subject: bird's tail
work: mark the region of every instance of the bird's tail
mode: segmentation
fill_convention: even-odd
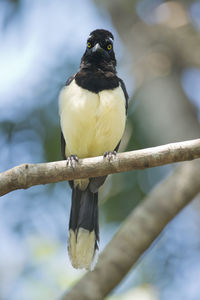
[[[97,254],[98,248],[99,235],[98,216],[98,193],[93,193],[89,190],[88,186],[85,191],[80,191],[77,187],[72,189],[72,202],[70,218],[69,227],[69,237],[68,248],[69,254],[73,267],[82,269],[82,268],[90,270],[93,268],[95,258]]]

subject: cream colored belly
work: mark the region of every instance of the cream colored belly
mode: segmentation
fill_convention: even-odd
[[[114,150],[121,139],[125,128],[125,98],[121,86],[112,90],[108,90],[102,91],[97,94],[88,91],[79,87],[74,80],[70,85],[63,88],[60,94],[59,101],[59,109],[61,121],[61,126],[66,144],[66,155],[75,154],[81,158],[101,155],[105,152]]]

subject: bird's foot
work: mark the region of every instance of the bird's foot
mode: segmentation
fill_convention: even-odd
[[[103,157],[108,159],[109,162],[112,160],[116,159],[117,153],[116,151],[108,151],[104,153]]]
[[[67,157],[66,160],[66,165],[72,167],[74,170],[74,168],[76,164],[79,160],[77,155],[71,155]]]

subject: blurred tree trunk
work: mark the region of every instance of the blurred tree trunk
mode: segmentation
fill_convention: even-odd
[[[178,1],[177,13],[181,12],[182,16],[181,23],[173,24],[169,22],[165,24],[162,23],[154,25],[144,23],[137,15],[135,6],[138,1],[127,0],[123,1],[118,0],[116,1],[113,0],[109,1],[94,1],[98,5],[102,5],[110,13],[113,23],[117,30],[124,45],[128,50],[131,60],[131,68],[136,87],[134,99],[138,103],[135,115],[139,121],[138,122],[141,130],[147,138],[148,144],[153,145],[196,138],[200,136],[200,126],[197,119],[197,114],[193,106],[183,91],[180,76],[184,68],[193,67],[200,67],[200,35],[189,22],[186,9],[187,1]]]

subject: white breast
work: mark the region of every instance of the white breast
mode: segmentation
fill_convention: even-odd
[[[89,91],[78,86],[74,79],[69,86],[64,87],[61,91],[59,98],[59,110],[61,121],[61,126],[66,144],[66,155],[75,154],[81,158],[101,155],[105,152],[114,150],[121,139],[125,128],[125,99],[124,94],[120,86],[112,90],[106,90],[102,91],[97,94]]]

